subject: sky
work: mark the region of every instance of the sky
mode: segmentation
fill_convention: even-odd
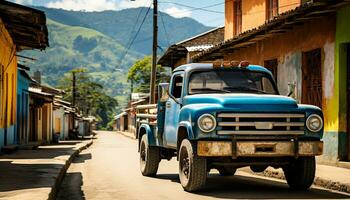
[[[159,10],[160,10],[178,18],[185,17],[189,17],[193,18],[202,23],[208,26],[214,26],[212,27],[221,26],[224,24],[224,0],[158,0],[159,4]],[[78,11],[78,10],[91,11],[115,10],[119,10],[127,8],[146,7],[150,6],[153,0],[10,0],[10,1],[24,5],[45,6],[45,7],[58,8],[69,10],[73,10]]]

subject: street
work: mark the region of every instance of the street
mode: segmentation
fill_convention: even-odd
[[[161,161],[157,176],[154,178],[144,177],[140,174],[137,147],[137,141],[116,133],[117,132],[97,131],[97,138],[91,147],[81,152],[79,156],[75,158],[68,170],[57,196],[57,199],[72,199],[76,200],[83,199],[174,199],[240,199],[261,198],[265,199],[269,198],[306,199],[327,199],[350,198],[350,195],[345,194],[314,187],[307,191],[303,192],[293,191],[288,188],[287,184],[283,181],[255,176],[243,171],[238,171],[234,177],[227,178],[219,177],[217,171],[212,170],[207,181],[207,186],[203,191],[196,193],[188,193],[184,191],[179,183],[178,174],[178,166],[175,158],[170,161]]]

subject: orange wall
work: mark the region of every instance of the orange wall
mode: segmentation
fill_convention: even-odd
[[[266,0],[243,0],[242,3],[242,10],[243,14],[242,25],[242,32],[252,29],[261,25],[265,23],[266,15],[266,3],[265,5]]]
[[[14,124],[16,120],[16,110],[17,78],[17,66],[16,47],[12,40],[12,38],[5,27],[0,18],[0,80],[0,128],[7,127]]]
[[[258,27],[259,26],[264,24],[266,20],[266,0],[242,0],[242,10],[243,14],[242,19],[242,32],[244,32]],[[226,0],[225,3],[225,40],[235,37],[235,21],[234,4],[234,0]],[[300,5],[301,0],[279,0],[279,15],[287,11],[294,9]]]
[[[301,0],[279,0],[279,14],[283,13],[290,10],[294,9],[299,6],[300,6],[301,2]]]
[[[225,0],[225,36],[225,40],[229,39],[233,37],[235,33],[234,32],[234,15],[233,11],[234,3],[232,0]]]

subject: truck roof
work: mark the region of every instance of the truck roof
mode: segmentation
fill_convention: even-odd
[[[185,71],[188,72],[194,70],[199,70],[203,69],[204,70],[209,69],[213,69],[213,64],[211,63],[192,63],[188,64],[182,65],[174,69],[173,72],[181,71]],[[252,71],[257,71],[266,72],[270,74],[272,73],[269,70],[262,66],[256,65],[249,65],[249,66],[245,68]]]

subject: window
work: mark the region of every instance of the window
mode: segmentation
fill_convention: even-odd
[[[171,94],[176,98],[181,98],[182,89],[183,83],[183,79],[182,75],[176,75],[173,80],[172,86],[172,90]]]
[[[240,34],[242,31],[242,0],[236,0],[234,3],[235,20],[235,31],[236,35]]]
[[[264,63],[265,68],[267,68],[272,73],[275,80],[277,83],[277,72],[278,60],[276,59],[272,59],[270,60],[266,60]]]
[[[276,16],[278,15],[278,9],[279,5],[278,4],[278,0],[266,0],[266,18],[267,20],[271,20]]]
[[[243,70],[217,70],[213,71],[208,71],[194,72],[191,76],[189,82],[189,94],[197,94],[220,93],[242,93],[265,94],[278,94],[274,83],[270,75],[264,72],[260,72]]]

